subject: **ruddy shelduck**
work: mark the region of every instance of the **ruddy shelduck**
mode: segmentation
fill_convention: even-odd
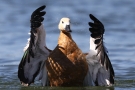
[[[59,23],[58,27],[60,31],[60,33],[58,41],[58,45],[56,47],[50,54],[47,61],[46,62],[46,66],[48,71],[48,75],[50,83],[50,86],[83,86],[84,77],[85,77],[88,70],[88,67],[85,56],[79,48],[72,38],[71,34],[69,33],[71,32],[70,25],[70,19],[68,18],[62,18]]]

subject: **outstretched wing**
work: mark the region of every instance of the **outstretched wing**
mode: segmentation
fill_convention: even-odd
[[[21,61],[18,68],[18,77],[23,85],[27,86],[34,82],[35,77],[36,77],[39,72],[40,68],[42,62],[37,60],[36,62],[36,59],[38,58],[34,58],[35,54],[34,56],[34,50],[36,42],[37,36],[36,38],[37,34],[37,28],[41,26],[41,22],[44,20],[43,16],[44,16],[46,12],[45,11],[41,11],[47,6],[41,6],[32,13],[30,23],[31,21],[31,29],[30,33],[31,33],[30,37],[30,41],[29,42],[28,47],[25,51]]]
[[[91,26],[91,28],[89,28],[89,30],[91,33],[91,37],[95,39],[95,42],[94,42],[96,45],[95,50],[97,50],[97,56],[99,57],[99,61],[100,63],[103,67],[103,69],[106,69],[104,70],[110,73],[107,75],[110,75],[109,78],[110,83],[113,84],[114,84],[114,71],[111,63],[107,53],[108,53],[108,52],[104,45],[103,40],[103,35],[105,31],[104,26],[98,19],[91,14],[89,15],[90,17],[94,22],[93,24],[93,22],[89,22],[89,26]]]
[[[30,34],[31,32],[30,38],[29,51],[30,55],[34,58],[34,54],[32,50],[32,48],[35,44],[35,37],[37,36],[35,36],[37,32],[36,29],[41,26],[41,22],[45,19],[43,17],[46,13],[46,12],[41,10],[45,9],[46,6],[42,6],[37,9],[32,13],[30,23],[31,21],[31,29]]]

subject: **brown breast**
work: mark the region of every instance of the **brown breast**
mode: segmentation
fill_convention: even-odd
[[[49,79],[50,81],[50,85],[53,86],[83,86],[83,81],[88,69],[88,66],[86,62],[85,56],[72,39],[71,35],[69,33],[65,33],[61,32],[60,35],[58,42],[58,45],[56,47],[51,53],[48,58],[48,60],[46,60],[46,65],[48,72]]]

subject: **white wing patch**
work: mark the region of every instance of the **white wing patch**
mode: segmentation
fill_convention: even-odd
[[[24,52],[28,49],[30,41],[30,38],[26,39],[28,40],[26,45],[23,50]]]

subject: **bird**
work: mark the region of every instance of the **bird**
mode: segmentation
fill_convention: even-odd
[[[50,86],[61,86],[65,87],[78,86],[83,86],[83,82],[85,77],[88,70],[88,67],[85,56],[81,50],[79,48],[75,42],[72,38],[71,34],[69,34],[73,31],[70,28],[70,19],[66,17],[63,17],[60,21],[58,27],[60,31],[60,34],[58,39],[58,43],[54,50],[51,52],[47,60],[46,61],[46,66],[48,73],[48,77],[50,82]]]
[[[51,51],[51,50],[47,48],[45,40],[46,34],[45,30],[43,26],[44,17],[43,17],[46,13],[46,12],[42,10],[44,10],[46,6],[44,5],[38,8],[32,13],[30,23],[31,23],[30,38],[29,37],[28,42],[25,48],[24,49],[24,53],[22,58],[19,64],[18,69],[18,78],[19,78],[22,85],[24,86],[28,86],[32,83],[34,83],[35,78],[38,77],[39,77],[39,80],[41,80],[43,86],[47,85],[48,81],[48,77],[47,72],[45,65],[45,61],[49,55]]]
[[[90,22],[88,23],[90,27],[89,30],[91,32],[90,39],[90,49],[87,55],[86,56],[86,60],[88,64],[88,71],[86,76],[85,77],[84,82],[84,86],[112,86],[114,83],[114,79],[115,75],[113,67],[109,58],[107,49],[104,44],[104,43],[103,39],[104,40],[103,36],[105,31],[104,26],[94,15],[90,14],[89,13],[89,17],[95,22]]]

